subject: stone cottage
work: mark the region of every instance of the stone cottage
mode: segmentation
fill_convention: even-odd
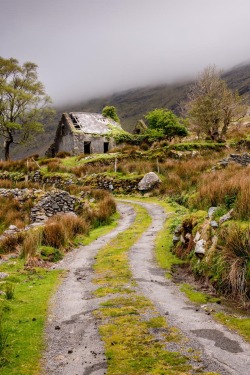
[[[75,112],[63,114],[58,126],[54,142],[50,147],[46,153],[46,155],[51,157],[55,156],[58,152],[63,151],[69,152],[73,155],[77,155],[81,153],[85,154],[98,153],[106,153],[115,146],[115,141],[111,133],[122,131],[120,124],[109,118],[104,117],[100,114],[95,113]]]

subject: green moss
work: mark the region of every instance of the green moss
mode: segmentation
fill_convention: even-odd
[[[198,291],[194,289],[191,285],[187,284],[182,284],[180,290],[185,293],[188,298],[189,298],[191,302],[193,302],[197,304],[205,304],[209,302],[212,303],[216,303],[220,301],[220,299],[218,298],[213,297],[209,295]]]
[[[58,249],[48,246],[41,246],[38,248],[38,252],[41,254],[41,258],[44,260],[52,262],[56,262],[62,259],[63,257],[63,256],[62,252]]]
[[[225,325],[231,329],[235,330],[236,331],[240,334],[249,342],[250,342],[250,318],[245,316],[239,317],[241,316],[234,316],[227,314],[223,312],[218,313],[214,314],[214,316],[217,320]]]

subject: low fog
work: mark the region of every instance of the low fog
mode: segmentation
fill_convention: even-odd
[[[214,64],[225,71],[233,66],[250,59],[249,43],[250,27],[250,0],[77,0],[0,0],[1,7],[0,20],[0,36],[1,56],[6,58],[15,57],[21,62],[32,61],[38,65],[39,78],[44,84],[47,92],[52,98],[55,104],[63,104],[82,101],[91,98],[136,87],[169,82],[194,77],[208,65]]]

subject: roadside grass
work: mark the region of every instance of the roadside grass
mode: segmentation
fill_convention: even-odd
[[[0,265],[0,272],[4,272],[9,274],[8,279],[0,281],[0,290],[8,294],[0,294],[0,371],[1,375],[36,375],[40,374],[41,368],[40,362],[43,351],[45,347],[44,338],[44,329],[47,316],[47,311],[49,299],[60,283],[64,273],[63,271],[53,270],[53,271],[41,268],[24,269],[25,259],[11,259]],[[74,238],[74,245],[77,246],[81,244],[87,245],[101,236],[107,233],[115,227],[119,218],[119,214],[115,213],[112,217],[110,223],[91,230],[88,235],[80,235]]]
[[[239,317],[230,315],[223,312],[218,312],[220,313],[213,314],[216,320],[217,320],[225,325],[229,328],[236,331],[238,333],[244,337],[246,341],[250,342],[250,318],[245,316],[243,316]]]
[[[182,284],[180,288],[181,291],[184,292],[191,302],[198,304],[215,303],[216,303],[220,302],[220,298],[210,296],[209,294],[203,293],[196,290],[190,285],[188,284]]]
[[[107,300],[101,304],[99,309],[95,310],[95,317],[100,320],[99,331],[105,346],[105,352],[108,363],[107,375],[184,375],[192,372],[192,367],[189,363],[189,359],[195,357],[194,352],[189,354],[167,350],[166,342],[182,342],[182,338],[177,329],[168,326],[166,319],[160,316],[150,301],[137,293],[135,288],[136,284],[129,269],[128,260],[128,250],[149,226],[151,221],[146,209],[138,205],[134,205],[136,216],[134,223],[125,231],[100,250],[96,258],[94,282],[99,286],[94,294],[100,297],[106,296]]]
[[[1,271],[9,273],[8,282],[2,281],[0,284],[0,290],[5,291],[7,285],[11,284],[13,286],[11,299],[1,294],[0,317],[3,323],[5,335],[7,336],[5,345],[0,354],[0,371],[1,375],[34,375],[39,374],[40,366],[41,353],[44,347],[43,332],[47,314],[48,301],[60,281],[61,271],[49,271],[45,269],[40,269],[24,270],[24,261],[18,259],[14,261],[12,260],[1,265]]]

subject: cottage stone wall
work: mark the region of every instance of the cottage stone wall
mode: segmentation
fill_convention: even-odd
[[[74,134],[74,153],[77,154],[84,153],[84,142],[90,142],[90,153],[104,153],[104,143],[109,143],[108,148],[109,150],[114,147],[115,143],[115,141],[104,136],[98,136],[87,134]]]

